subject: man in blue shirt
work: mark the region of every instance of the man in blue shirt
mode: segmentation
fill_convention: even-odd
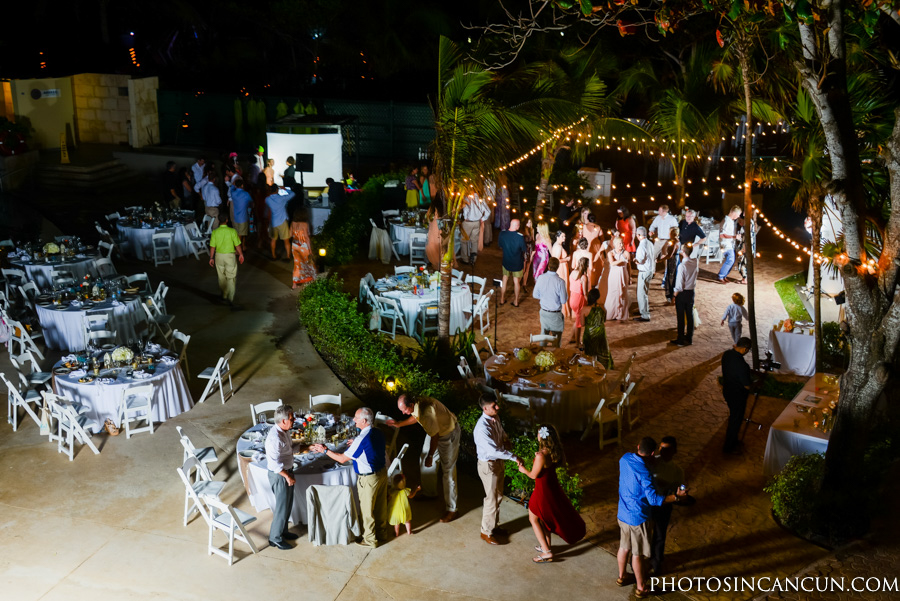
[[[640,441],[636,453],[626,453],[620,460],[619,497],[617,519],[620,530],[620,544],[617,555],[619,576],[616,585],[623,586],[628,584],[626,571],[629,554],[636,583],[635,597],[644,598],[651,594],[645,580],[646,572],[646,562],[651,557],[652,525],[650,507],[674,502],[680,497],[686,495],[686,491],[680,490],[675,494],[663,496],[656,492],[646,461],[652,461],[652,457],[657,447],[655,440],[646,436]]]
[[[561,346],[561,339],[564,329],[564,317],[562,311],[563,306],[567,303],[568,297],[566,284],[557,273],[559,260],[553,256],[549,261],[547,271],[536,279],[532,297],[540,301],[540,321],[543,334],[553,334],[557,336],[557,346]]]
[[[242,247],[246,248],[246,238],[249,233],[249,209],[252,203],[252,199],[250,195],[244,188],[244,183],[242,178],[235,178],[230,188],[230,205],[233,228],[240,238]]]
[[[290,243],[290,234],[289,217],[287,211],[287,204],[295,195],[294,191],[287,190],[285,195],[279,194],[279,187],[273,184],[269,188],[269,195],[265,200],[265,202],[270,214],[270,222],[269,235],[271,242],[271,251],[272,259],[277,259],[276,246],[277,240],[282,240],[285,248],[285,256],[284,261],[290,261],[291,254]]]
[[[524,271],[525,259],[527,248],[523,235],[518,230],[521,222],[517,219],[510,220],[509,230],[501,231],[498,237],[498,243],[502,252],[502,280],[500,302],[502,306],[505,301],[508,279],[512,275],[514,286],[514,307],[519,307],[520,285]]]
[[[373,548],[386,541],[388,513],[387,498],[386,449],[384,434],[374,426],[375,415],[371,408],[364,407],[356,411],[354,422],[360,433],[345,453],[336,453],[319,444],[311,447],[312,451],[324,453],[331,459],[340,463],[352,461],[354,469],[358,475],[357,486],[363,525],[363,541],[356,544]]]

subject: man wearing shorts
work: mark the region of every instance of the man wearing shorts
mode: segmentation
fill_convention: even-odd
[[[280,195],[278,185],[271,185],[269,188],[269,196],[266,198],[265,202],[270,214],[270,222],[269,235],[271,242],[271,250],[272,260],[277,259],[276,246],[278,240],[282,240],[285,250],[285,256],[284,261],[291,261],[291,255],[290,240],[291,236],[287,208],[287,204],[296,195],[292,190],[286,190],[286,195]]]
[[[678,498],[687,495],[685,490],[666,496],[659,495],[654,488],[650,471],[646,463],[653,460],[653,454],[657,447],[656,440],[646,436],[640,441],[636,453],[626,453],[620,460],[619,497],[617,519],[620,530],[620,546],[617,554],[618,568],[617,586],[625,586],[630,583],[625,572],[630,554],[636,587],[635,596],[639,598],[649,597],[650,591],[646,582],[646,563],[651,555],[652,531],[653,526],[650,516],[650,507],[675,502]]]
[[[498,237],[498,244],[502,252],[502,282],[500,300],[501,305],[505,304],[505,300],[508,278],[512,276],[514,285],[514,307],[519,307],[520,285],[524,270],[527,248],[523,235],[518,232],[521,222],[517,219],[512,219],[508,230],[501,231]]]
[[[242,178],[233,178],[233,183],[230,187],[230,198],[229,203],[233,227],[241,240],[241,245],[246,247],[246,238],[249,233],[249,209],[252,203],[252,199],[249,193],[244,188],[244,183]]]

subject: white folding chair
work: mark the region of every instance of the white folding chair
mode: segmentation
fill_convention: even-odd
[[[170,233],[161,233],[152,234],[152,247],[154,259],[154,266],[157,267],[162,264],[174,264],[174,259],[172,246],[174,235]]]
[[[152,434],[154,433],[154,425],[152,411],[152,402],[154,390],[153,383],[124,389],[122,400],[120,401],[119,414],[120,427],[124,428],[128,440],[132,434],[148,431]],[[131,422],[146,421],[146,425],[136,428],[132,427]]]
[[[399,427],[387,425],[387,421],[392,418],[384,414],[377,412],[375,416],[375,420],[377,425],[390,430],[391,432],[388,440],[386,440],[386,458],[390,459],[396,447],[396,443],[399,432]]]
[[[461,281],[464,281],[465,277],[466,274],[462,271],[457,269],[452,269],[451,271],[453,279]]]
[[[126,207],[123,210],[127,213],[131,214],[133,213],[140,212],[144,211],[144,207],[141,205],[136,205],[132,206]]]
[[[185,375],[189,380],[190,374],[187,356],[186,352],[191,338],[191,336],[183,333],[176,329],[172,331],[173,350],[177,350],[174,346],[175,341],[181,341],[181,348],[179,354],[179,360],[182,364],[184,369]]]
[[[116,331],[104,330],[94,330],[87,332],[88,340],[93,347],[101,348],[105,345],[115,345],[117,342]]]
[[[475,377],[469,366],[464,356],[459,357],[460,360],[457,366],[458,371],[463,379],[470,379]]]
[[[416,269],[414,266],[409,266],[399,265],[394,267],[395,275],[410,273],[415,273]]]
[[[86,347],[91,339],[90,337],[92,332],[95,332],[109,330],[109,313],[102,311],[95,312],[86,312],[83,318],[84,334],[84,341]]]
[[[7,344],[7,349],[10,355],[20,354],[29,351],[38,357],[43,360],[44,356],[35,343],[34,338],[41,338],[43,333],[37,332],[29,333],[25,325],[18,321],[9,319],[7,320],[10,330],[10,338]]]
[[[252,425],[257,425],[259,415],[269,411],[273,412],[284,404],[281,398],[277,401],[269,401],[256,404],[250,404]]]
[[[199,448],[195,447],[191,440],[183,431],[182,426],[176,426],[184,452],[183,461],[185,461],[191,456],[195,457],[201,464],[213,463],[218,461],[217,454],[213,446]]]
[[[50,439],[58,442],[58,452],[68,455],[70,461],[74,460],[74,443],[79,442],[90,447],[95,455],[99,454],[99,450],[92,441],[89,430],[97,429],[101,426],[95,420],[84,414],[79,413],[76,405],[56,395],[47,392],[43,393],[45,401],[50,409],[51,413],[56,420],[57,434]]]
[[[399,216],[400,212],[398,209],[392,209],[386,210],[381,211],[383,219],[386,225],[388,217],[395,217]]]
[[[410,247],[410,266],[421,265],[426,265],[428,262],[426,252],[427,234],[422,234],[414,233],[410,235],[409,243]]]
[[[110,278],[116,276],[117,272],[112,260],[108,257],[102,257],[94,261],[94,264],[97,270],[98,274],[101,278]]]
[[[149,323],[155,325],[158,332],[164,339],[166,346],[171,346],[171,338],[173,330],[170,324],[175,316],[163,314],[157,308],[152,298],[147,298],[145,301],[140,303],[147,317]]]
[[[144,272],[128,276],[126,278],[129,288],[137,288],[140,294],[152,294],[152,288],[150,284],[148,275]]]
[[[481,357],[481,352],[488,352],[488,358],[493,356],[492,348],[490,347],[488,339],[484,339],[488,342],[488,349],[479,349],[475,343],[471,344],[475,359],[475,364],[479,372],[483,374],[484,370],[484,363]]]
[[[321,395],[309,395],[309,404],[310,410],[319,405],[325,404],[334,405],[340,410],[342,406],[342,394],[335,395],[323,394]]]
[[[200,226],[199,230],[201,234],[208,237],[212,231],[212,226],[217,219],[209,215],[204,215],[203,219]]]
[[[394,474],[402,470],[402,459],[404,458],[405,454],[409,447],[409,443],[404,443],[401,449],[397,455],[390,464],[387,475],[388,481],[390,482]]]
[[[429,453],[431,437],[426,434],[423,444],[422,451],[419,458],[420,484],[422,488],[421,494],[427,497],[433,497],[437,496],[438,471],[441,465],[440,458],[440,449],[436,450],[433,456],[433,460],[431,466],[426,466],[425,461]]]
[[[28,414],[40,429],[41,421],[36,412],[41,409],[42,398],[40,394],[33,390],[27,390],[24,397],[8,379],[4,373],[0,372],[0,377],[7,387],[8,393],[8,423],[12,424],[13,432],[17,431],[18,421],[18,409],[21,407]],[[34,410],[30,405],[35,404]]]
[[[75,277],[73,272],[66,270],[61,270],[51,269],[50,273],[51,277],[51,281],[54,287],[66,288],[75,286]]]
[[[621,446],[622,424],[622,415],[620,411],[609,408],[606,404],[606,400],[604,397],[593,412],[587,426],[582,434],[581,441],[587,440],[594,423],[599,424],[599,449],[602,450],[606,444],[614,442]],[[605,438],[605,426],[611,423],[615,423],[615,435],[609,438]]]
[[[398,322],[403,333],[408,335],[409,332],[406,324],[405,317],[396,300],[382,296],[376,296],[379,308],[380,320],[379,327],[379,331],[383,333],[390,334],[395,340]],[[383,328],[385,319],[392,321],[392,329],[389,331]]]
[[[509,406],[507,408],[514,417],[527,424],[530,428],[534,427],[536,422],[534,408],[530,398],[515,395],[500,393],[498,390],[497,395],[500,401],[505,403]],[[524,408],[524,415],[517,415],[515,409],[519,409]]]
[[[706,264],[713,262],[722,262],[724,257],[720,244],[720,230],[714,225],[709,231],[705,246],[703,255],[706,259]]]
[[[22,269],[8,268],[4,268],[0,270],[3,277],[5,289],[5,292],[7,299],[11,299],[11,289],[16,289],[29,281],[26,274]]]
[[[483,295],[487,279],[473,275],[469,275],[466,281],[471,290],[476,303],[479,298]]]
[[[206,505],[210,513],[208,547],[208,554],[215,554],[227,559],[230,567],[233,563],[233,549],[235,540],[241,541],[248,545],[254,554],[258,553],[258,549],[244,528],[258,518],[222,502],[210,494],[204,494],[199,497]],[[213,545],[213,534],[215,530],[222,530],[228,537],[228,553]]]
[[[201,253],[208,255],[210,255],[210,252],[208,244],[210,236],[202,234],[195,222],[191,222],[184,226],[188,240],[190,249],[198,261]]]
[[[24,386],[30,388],[47,385],[52,379],[52,373],[41,371],[38,361],[34,357],[31,351],[27,350],[18,355],[10,355],[9,358],[11,363],[18,373],[21,381]]]
[[[439,330],[439,306],[437,301],[421,305],[417,314],[414,330],[414,335],[421,344],[428,334],[437,334]]]
[[[469,315],[464,329],[468,330],[473,324],[476,315],[479,321],[479,330],[483,337],[486,328],[490,327],[490,319],[489,302],[495,290],[491,289],[487,293],[482,295],[474,306],[472,311]]]
[[[207,397],[212,391],[214,386],[218,385],[221,399],[223,404],[226,402],[226,398],[230,398],[234,393],[230,367],[230,361],[234,352],[234,348],[231,348],[225,356],[219,358],[215,366],[204,369],[198,376],[198,378],[209,380],[200,398],[200,402],[204,402]],[[229,385],[228,396],[226,397],[223,384],[223,379],[227,376]]]
[[[36,285],[33,281],[29,281],[18,288],[21,295],[29,307],[35,312],[35,300],[40,293]]]
[[[154,302],[160,314],[167,314],[165,299],[168,292],[168,286],[161,280],[156,291],[152,296]]]
[[[556,344],[558,347],[559,338],[557,335],[547,334],[530,334],[530,343],[539,343],[541,347]]]
[[[376,281],[374,277],[371,272],[368,272],[363,278],[370,288],[375,286]]]
[[[102,258],[111,259],[115,250],[117,249],[117,244],[102,240],[98,242],[98,249],[100,252]],[[105,255],[103,254],[103,250],[107,251]]]
[[[225,485],[225,481],[214,481],[203,468],[202,464],[193,454],[183,458],[183,466],[175,468],[185,487],[185,495],[183,524],[187,527],[188,519],[194,511],[198,512],[208,525],[210,521],[210,516],[200,499],[200,494],[209,495],[217,499]]]
[[[6,239],[4,240],[0,240],[0,247],[4,247],[15,248],[15,246],[14,242],[10,239]]]

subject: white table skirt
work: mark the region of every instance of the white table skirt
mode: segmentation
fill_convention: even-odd
[[[97,256],[72,261],[47,263],[41,262],[31,262],[11,261],[11,266],[24,270],[29,280],[33,281],[40,290],[53,287],[51,270],[71,271],[76,280],[81,280],[87,275],[98,277],[95,262]]]
[[[305,466],[295,468],[294,473],[295,479],[293,505],[291,510],[290,521],[295,524],[307,524],[306,489],[312,485],[349,485],[353,489],[355,498],[357,475],[351,466],[353,462],[320,472],[321,461],[329,465],[335,463],[327,458],[320,458]],[[252,505],[257,512],[273,509],[275,505],[275,496],[268,478],[268,471],[264,458],[261,462],[251,461],[247,467],[249,496]],[[251,448],[251,442],[239,438],[237,445],[237,453]],[[259,426],[255,426],[248,431],[256,431]]]
[[[70,307],[62,311],[37,305],[36,312],[43,329],[45,344],[50,348],[59,350],[80,351],[86,349],[85,338],[84,317],[87,311],[106,311],[109,316],[109,328],[116,331],[116,341],[121,344],[138,340],[137,332],[141,329],[138,324],[146,322],[146,315],[139,305],[140,299],[136,298],[122,302],[119,306],[112,306],[111,301],[98,302],[89,309],[78,309]]]
[[[410,255],[410,235],[416,231],[415,226],[409,226],[393,223],[390,226],[390,233],[392,241],[397,242],[397,252],[401,255]]]
[[[330,216],[331,212],[331,207],[314,207],[316,206],[310,208],[310,223],[311,233],[314,235],[319,233]]]
[[[154,261],[152,243],[152,236],[160,231],[155,228],[139,228],[124,226],[119,226],[119,232],[127,242],[128,247],[138,260]],[[189,240],[184,227],[181,223],[172,227],[163,229],[174,229],[174,235],[172,245],[173,258],[177,258],[191,255]]]
[[[821,414],[821,410],[829,406],[829,402],[838,400],[839,388],[836,376],[825,374],[815,374],[775,420],[770,428],[765,451],[763,467],[764,475],[771,476],[779,473],[790,459],[796,455],[826,451],[830,435],[814,428],[813,423]],[[816,403],[810,401],[814,396],[822,399]],[[807,410],[802,413],[797,411],[798,405]],[[814,414],[809,411],[814,407],[820,410]]]
[[[812,377],[815,373],[816,358],[815,353],[815,337],[805,334],[788,333],[772,330],[769,335],[769,348],[773,353],[774,360],[783,364],[779,372]]]
[[[403,313],[410,333],[414,331],[417,316],[421,306],[438,300],[438,290],[428,290],[423,296],[417,296],[410,292],[405,292],[397,290],[382,293],[383,296],[397,300]],[[472,312],[473,296],[468,286],[464,284],[459,286],[453,286],[451,293],[450,322],[450,334],[452,335],[465,328],[466,322],[464,311]]]
[[[99,432],[107,418],[111,419],[119,426],[119,406],[125,390],[132,387],[152,384],[154,388],[152,403],[152,414],[154,422],[163,422],[191,409],[194,403],[179,362],[170,366],[158,364],[156,373],[152,378],[134,380],[130,378],[110,384],[90,383],[80,383],[68,376],[53,376],[53,389],[55,394],[85,404],[90,407],[88,414],[100,427],[94,431]]]

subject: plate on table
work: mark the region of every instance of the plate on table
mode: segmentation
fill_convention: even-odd
[[[108,343],[101,346],[101,350],[105,351],[109,351],[114,350],[117,348],[117,344]]]
[[[72,371],[69,368],[60,366],[53,369],[53,374],[58,375],[66,375],[70,373]]]
[[[567,365],[563,363],[555,365],[552,372],[562,375],[568,375],[569,371],[570,371]]]
[[[52,302],[50,301],[36,301],[36,305],[44,308],[52,306]]]
[[[252,459],[256,453],[255,451],[249,450],[241,450],[243,451],[239,451],[239,456],[244,457],[242,458]]]
[[[68,309],[68,306],[66,305],[61,304],[54,307],[54,309],[58,311],[63,311]]]
[[[80,383],[91,383],[95,380],[95,376],[91,375],[86,375],[78,379],[79,384]]]
[[[502,382],[511,382],[513,378],[513,376],[507,373],[501,373],[493,376],[496,379]]]
[[[576,379],[571,382],[578,387],[584,387],[590,385],[592,382],[591,378],[585,376]]]
[[[530,377],[534,376],[538,371],[533,368],[525,368],[517,371],[516,374],[521,377]]]

